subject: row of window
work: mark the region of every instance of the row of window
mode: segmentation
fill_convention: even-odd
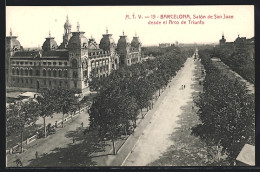
[[[46,80],[43,80],[43,85],[44,87],[49,86],[49,87],[56,86],[64,87],[69,88],[68,81],[59,81],[53,80],[55,81],[48,80],[50,81]],[[17,79],[13,78],[13,84],[30,84],[30,87],[33,87],[34,85],[34,83],[32,79],[16,78]],[[38,90],[41,86],[42,88],[42,86],[39,81],[36,81],[37,83]],[[77,82],[74,82],[74,87],[77,88]]]
[[[66,66],[67,66],[67,62],[57,62],[59,63],[55,62],[42,62],[42,65],[46,66],[47,64],[48,66],[52,65],[56,66],[58,63],[60,66],[64,64]],[[21,65],[33,65],[33,62],[29,62],[19,61],[12,61],[12,64]],[[36,65],[36,62],[34,62],[34,65]]]
[[[67,78],[68,76],[68,72],[67,70],[63,70],[63,72],[61,69],[57,70],[53,70],[47,69],[49,70],[44,69],[43,68],[42,73],[43,76],[47,76],[47,73],[51,78],[51,76],[56,77],[63,77]],[[31,69],[27,70],[29,69],[18,69],[12,68],[12,75],[16,75],[29,76],[33,76],[33,70]],[[35,76],[40,76],[40,70],[35,70]]]

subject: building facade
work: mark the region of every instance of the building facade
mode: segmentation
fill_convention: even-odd
[[[126,35],[120,36],[117,46],[111,34],[109,34],[107,29],[101,40],[99,46],[96,42],[94,38],[87,39],[84,35],[85,32],[80,31],[79,22],[77,26],[77,31],[71,33],[71,26],[67,15],[67,19],[64,26],[63,42],[58,46],[54,38],[49,34],[42,46],[42,50],[32,51],[24,51],[16,36],[12,36],[12,32],[6,39],[6,74],[7,86],[12,87],[33,89],[36,91],[42,88],[55,88],[59,87],[63,88],[74,89],[81,93],[84,89],[88,89],[88,80],[91,79],[91,73],[96,77],[105,77],[109,75],[111,71],[119,68],[119,66],[130,65],[141,61],[141,44],[139,37],[135,36],[130,44]]]

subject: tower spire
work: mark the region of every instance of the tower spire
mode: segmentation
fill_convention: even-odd
[[[51,37],[51,32],[49,30],[49,37]]]
[[[137,34],[135,30],[135,37],[137,37]]]
[[[123,36],[124,34],[124,29],[123,31]]]
[[[106,27],[106,34],[108,34],[108,27]]]
[[[69,21],[68,16],[68,15],[67,13],[66,20],[67,21]]]
[[[12,29],[10,27],[10,36],[12,36]]]
[[[79,29],[80,27],[79,22],[77,22],[77,30],[79,33]]]

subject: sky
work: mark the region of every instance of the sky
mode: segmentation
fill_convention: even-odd
[[[80,31],[84,31],[87,38],[93,37],[99,44],[102,34],[106,34],[106,27],[108,28],[108,32],[112,34],[116,44],[123,31],[130,41],[135,34],[139,37],[143,45],[157,45],[160,43],[174,43],[177,41],[180,43],[217,43],[221,37],[222,33],[224,33],[226,40],[231,42],[237,38],[238,34],[242,37],[250,38],[254,36],[254,5],[230,5],[228,6],[6,6],[6,35],[9,36],[11,27],[13,36],[18,36],[18,39],[23,47],[37,47],[43,44],[50,31],[52,37],[54,37],[59,46],[62,41],[62,36],[64,32],[64,26],[67,14],[72,27],[72,31],[76,31],[78,21],[80,25]],[[161,15],[191,16],[190,18],[182,19],[171,19],[167,18],[161,19]],[[198,21],[202,20],[205,24],[189,24],[189,21]],[[194,15],[198,16],[201,15],[207,17],[203,19],[194,19]],[[231,19],[223,19],[224,15],[233,16]],[[150,22],[161,22],[161,24],[147,24]],[[180,23],[178,24],[170,24],[170,20]],[[215,19],[214,15],[222,16],[222,18]],[[132,18],[127,20],[127,15]],[[133,20],[133,14],[137,17]],[[182,21],[186,21],[186,24],[182,24]],[[211,19],[207,18],[210,16],[214,17]],[[162,23],[167,21],[167,25]],[[152,19],[153,15],[157,18]]]

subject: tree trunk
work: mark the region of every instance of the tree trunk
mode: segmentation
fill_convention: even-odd
[[[218,164],[220,161],[220,157],[219,150],[219,146],[217,144],[217,152]]]
[[[64,126],[64,116],[65,114],[63,112],[62,121],[62,129]]]
[[[43,117],[44,123],[44,137],[46,138],[47,133],[46,132],[46,117]]]
[[[142,116],[142,120],[144,117],[142,111],[142,109],[140,109],[141,114]]]
[[[127,130],[126,129],[127,125],[125,123],[124,131],[125,129],[125,136],[127,136]]]
[[[113,155],[116,155],[116,150],[115,145],[114,136],[112,136],[112,141],[113,151]]]
[[[23,151],[23,129],[21,132],[21,154]]]

